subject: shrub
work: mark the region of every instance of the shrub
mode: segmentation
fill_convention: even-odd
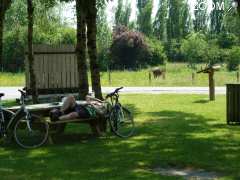
[[[114,30],[113,41],[113,42],[110,50],[114,68],[117,69],[122,69],[124,68],[136,70],[140,67],[145,67],[149,65],[153,65],[164,64],[166,61],[166,56],[164,51],[164,47],[162,46],[161,42],[155,39],[145,37],[142,33],[130,30],[124,27],[118,27]]]
[[[167,57],[164,50],[164,47],[160,41],[156,39],[145,38],[146,40],[146,41],[148,48],[148,61],[147,59],[148,65],[153,65],[153,66],[157,65],[162,64],[162,65],[166,63],[167,59]]]
[[[234,47],[228,51],[227,56],[227,69],[230,71],[238,70],[240,61],[240,47]]]
[[[219,35],[218,39],[218,43],[221,48],[231,48],[233,46],[237,45],[238,41],[238,37],[235,35],[231,33],[223,33]]]
[[[205,37],[203,34],[199,33],[195,33],[188,35],[186,39],[184,40],[183,41],[181,47],[181,52],[183,53],[184,57],[187,61],[188,62],[190,67],[194,69],[196,68],[196,64],[202,62],[206,62],[207,60],[207,56],[208,44],[205,39]]]
[[[180,62],[184,60],[184,57],[181,50],[181,43],[174,39],[170,40],[167,44],[166,42],[167,57],[169,61],[174,62]]]
[[[146,65],[147,54],[148,48],[147,50],[147,45],[144,39],[144,35],[142,33],[128,30],[124,27],[120,26],[122,27],[117,27],[114,31],[113,38],[113,42],[110,49],[113,63],[113,68],[118,69],[125,69],[123,68],[132,69],[137,69],[138,67],[139,66]]]

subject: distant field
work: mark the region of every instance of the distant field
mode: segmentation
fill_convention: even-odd
[[[145,69],[138,71],[113,71],[111,74],[111,84],[109,81],[109,77],[107,72],[101,72],[102,85],[105,86],[208,86],[208,78],[207,74],[196,74],[194,82],[192,84],[192,73],[191,69],[187,68],[187,64],[181,63],[169,63],[167,66],[167,72],[165,81],[162,78],[153,80],[150,84],[149,79],[149,69]],[[15,74],[9,73],[0,73],[0,86],[23,86],[25,81],[24,77],[24,73],[19,73]],[[216,86],[223,86],[227,83],[236,83],[237,81],[236,72],[229,72],[224,68],[217,72],[216,72],[215,76]],[[200,64],[199,67],[200,70]]]

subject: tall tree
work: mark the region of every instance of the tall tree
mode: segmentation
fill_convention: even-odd
[[[32,0],[27,0],[27,4],[28,18],[28,57],[29,65],[30,83],[30,87],[32,91],[33,104],[38,102],[37,91],[36,82],[36,78],[34,70],[34,62],[33,45],[33,25],[34,21],[33,18],[34,9]]]
[[[192,21],[190,13],[190,8],[188,4],[188,1],[186,0],[184,0],[182,5],[180,17],[180,27],[179,27],[181,30],[181,37],[183,38],[187,36],[192,30]]]
[[[168,8],[168,0],[161,0],[159,3],[159,7],[154,21],[153,26],[154,34],[157,38],[158,39],[166,42],[167,38],[167,24]]]
[[[207,2],[204,0],[198,0],[197,3],[203,6],[198,7],[195,11],[194,13],[195,17],[193,24],[194,22],[194,28],[195,32],[204,31],[204,32],[207,31],[207,27],[208,19],[207,9],[205,7],[201,7],[204,6],[204,2]]]
[[[153,5],[153,0],[137,0],[137,4],[138,12],[137,20],[138,30],[143,33],[147,35],[151,35],[152,33],[152,22],[151,18]]]
[[[3,36],[4,24],[5,14],[7,10],[10,6],[12,2],[12,0],[0,0],[0,69],[2,69],[3,57]]]
[[[96,0],[93,0],[88,2],[87,24],[87,41],[88,53],[90,61],[91,78],[92,84],[92,88],[95,93],[95,96],[100,99],[102,99],[102,94],[101,87],[100,76],[99,65],[97,59],[97,50],[96,46],[97,42],[96,43],[97,27],[97,22],[96,24],[97,17],[97,13]]]
[[[222,28],[223,19],[224,15],[224,8],[222,9],[215,9],[218,8],[219,4],[217,3],[221,3],[220,4],[224,2],[225,1],[220,2],[219,0],[212,0],[212,3],[217,7],[211,11],[210,18],[211,24],[210,29],[211,27],[211,32],[214,33],[219,34],[221,32]]]
[[[125,4],[124,5],[123,0],[118,0],[118,3],[117,8],[115,14],[115,25],[118,26],[122,25],[127,27],[129,26],[129,22],[131,13],[131,5],[128,0],[126,0]]]
[[[110,59],[109,57],[110,53],[109,49],[112,42],[112,31],[108,24],[107,17],[106,9],[106,5],[103,6],[98,8],[97,21],[97,42],[98,60],[101,68],[106,70],[110,68]]]
[[[87,8],[86,2],[83,1],[85,0],[76,0],[76,5],[77,25],[77,43],[76,48],[77,60],[78,74],[79,72],[78,78],[79,76],[79,87],[78,85],[79,91],[79,98],[83,100],[88,93],[89,91],[88,77],[87,70],[86,50],[86,26]]]
[[[168,40],[175,39],[179,41],[182,35],[182,31],[183,27],[181,27],[181,20],[182,16],[181,15],[184,3],[184,0],[169,0],[169,12],[167,25],[168,29]]]

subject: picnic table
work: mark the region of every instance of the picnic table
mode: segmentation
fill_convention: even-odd
[[[67,120],[51,121],[49,117],[49,113],[52,109],[56,108],[60,108],[62,106],[62,102],[57,102],[53,103],[48,103],[32,105],[27,105],[26,108],[33,114],[40,116],[45,119],[48,123],[50,128],[49,139],[53,139],[51,137],[52,134],[57,133],[63,133],[65,128],[66,124],[71,123],[86,123],[90,125],[92,132],[94,135],[99,136],[104,132],[106,131],[106,118],[100,115],[95,116],[97,117],[87,118],[82,119],[84,118],[73,119]],[[11,111],[16,112],[20,109],[20,107],[22,106],[12,106],[14,107],[6,108],[7,109]],[[86,104],[86,101],[77,101],[77,104],[82,104],[82,105]]]

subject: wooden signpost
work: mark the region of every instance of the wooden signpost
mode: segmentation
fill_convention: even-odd
[[[214,65],[216,66],[210,66],[204,69],[197,72],[198,73],[208,73],[209,79],[209,97],[210,101],[214,101],[215,99],[215,84],[214,75],[215,71],[217,71],[222,67],[218,65]]]

